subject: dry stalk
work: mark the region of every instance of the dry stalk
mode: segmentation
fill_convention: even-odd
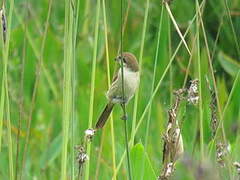
[[[206,79],[208,87],[209,90],[211,95],[211,99],[210,106],[209,105],[211,112],[211,123],[212,137],[213,139],[216,135],[216,132],[219,125],[219,122],[217,114],[217,101],[215,92],[211,87],[209,82],[208,79]],[[227,156],[230,151],[230,145],[222,142],[223,141],[219,138],[217,139],[216,148],[216,160],[220,167],[225,167],[226,156]]]
[[[97,130],[89,128],[91,129],[89,129],[85,130],[85,135],[83,143],[80,145],[75,146],[75,150],[77,150],[76,160],[78,164],[78,180],[81,175],[82,177],[82,172],[84,163],[89,159],[89,157],[86,151],[87,145],[89,142],[90,144],[96,132],[96,131]]]
[[[235,167],[239,177],[240,179],[240,163],[236,161],[236,162],[233,163],[233,164]]]
[[[4,4],[1,9],[0,7],[0,15],[2,27],[3,35],[2,33],[4,44],[6,41],[7,27],[7,23],[5,13]]]
[[[183,153],[183,142],[178,123],[177,118],[177,110],[178,112],[179,105],[183,98],[183,94],[185,94],[186,90],[184,89],[180,89],[176,91],[175,90],[176,99],[174,104],[172,108],[168,111],[169,117],[168,125],[167,128],[166,132],[163,137],[164,142],[163,157],[163,168],[161,176],[159,176],[159,179],[164,180],[168,179],[173,173],[174,171],[174,166],[176,161]]]
[[[199,98],[198,86],[199,80],[197,79],[190,81],[190,86],[187,91],[188,93],[187,97],[187,101],[191,104],[195,105],[198,104]]]
[[[219,124],[218,118],[217,115],[217,101],[215,92],[211,87],[209,82],[208,79],[206,79],[209,91],[210,91],[211,97],[210,107],[211,113],[211,123],[212,137],[215,137],[217,128]]]
[[[216,153],[217,151],[216,155],[217,161],[220,166],[221,167],[225,167],[225,161],[226,161],[225,159],[228,154],[230,151],[230,146],[229,144],[225,144],[221,142],[218,142],[216,145]]]
[[[79,167],[78,168],[78,180],[81,175],[82,177],[82,171],[84,163],[89,159],[88,155],[86,154],[86,150],[84,146],[80,145],[78,145],[74,148],[77,150],[77,154],[76,159]]]
[[[166,180],[170,178],[172,175],[175,169],[175,164],[177,160],[181,157],[184,151],[182,135],[181,134],[181,128],[178,123],[177,116],[178,111],[180,104],[182,100],[186,100],[191,104],[197,105],[199,99],[198,88],[198,79],[190,81],[190,85],[188,89],[183,88],[178,90],[174,92],[175,97],[175,102],[168,112],[169,118],[166,132],[163,137],[164,142],[163,157],[163,167],[162,172],[158,179],[162,180]]]

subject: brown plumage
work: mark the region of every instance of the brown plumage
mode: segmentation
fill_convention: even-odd
[[[96,129],[103,128],[103,127],[105,124],[107,120],[111,113],[114,106],[114,104],[112,103],[108,103],[110,104],[107,104],[105,108],[99,118],[97,123],[96,124]]]

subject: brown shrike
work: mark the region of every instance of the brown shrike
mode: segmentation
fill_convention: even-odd
[[[108,98],[108,103],[103,111],[100,116],[96,124],[96,129],[102,128],[105,124],[109,116],[110,115],[115,104],[119,104],[128,103],[129,101],[133,96],[135,92],[138,87],[140,78],[139,70],[139,66],[136,57],[132,54],[128,52],[125,52],[115,58],[116,62],[117,60],[121,65],[121,59],[123,60],[124,90],[124,96],[123,98],[122,85],[122,74],[121,69],[120,67],[116,76],[115,76],[111,85],[109,89],[106,94],[107,100]]]

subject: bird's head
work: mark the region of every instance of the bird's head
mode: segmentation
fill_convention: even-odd
[[[121,56],[121,54],[116,57],[115,60],[119,62],[121,65],[121,59],[123,62],[123,67],[127,68],[134,72],[138,72],[139,71],[139,67],[138,62],[135,56],[131,53],[127,52],[123,52]]]

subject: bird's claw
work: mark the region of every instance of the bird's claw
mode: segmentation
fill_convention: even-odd
[[[128,118],[128,116],[127,115],[123,115],[121,118],[121,119],[126,121]]]
[[[128,103],[127,102],[126,98],[118,97],[114,97],[112,100],[112,102],[121,104],[121,106],[124,104]]]

